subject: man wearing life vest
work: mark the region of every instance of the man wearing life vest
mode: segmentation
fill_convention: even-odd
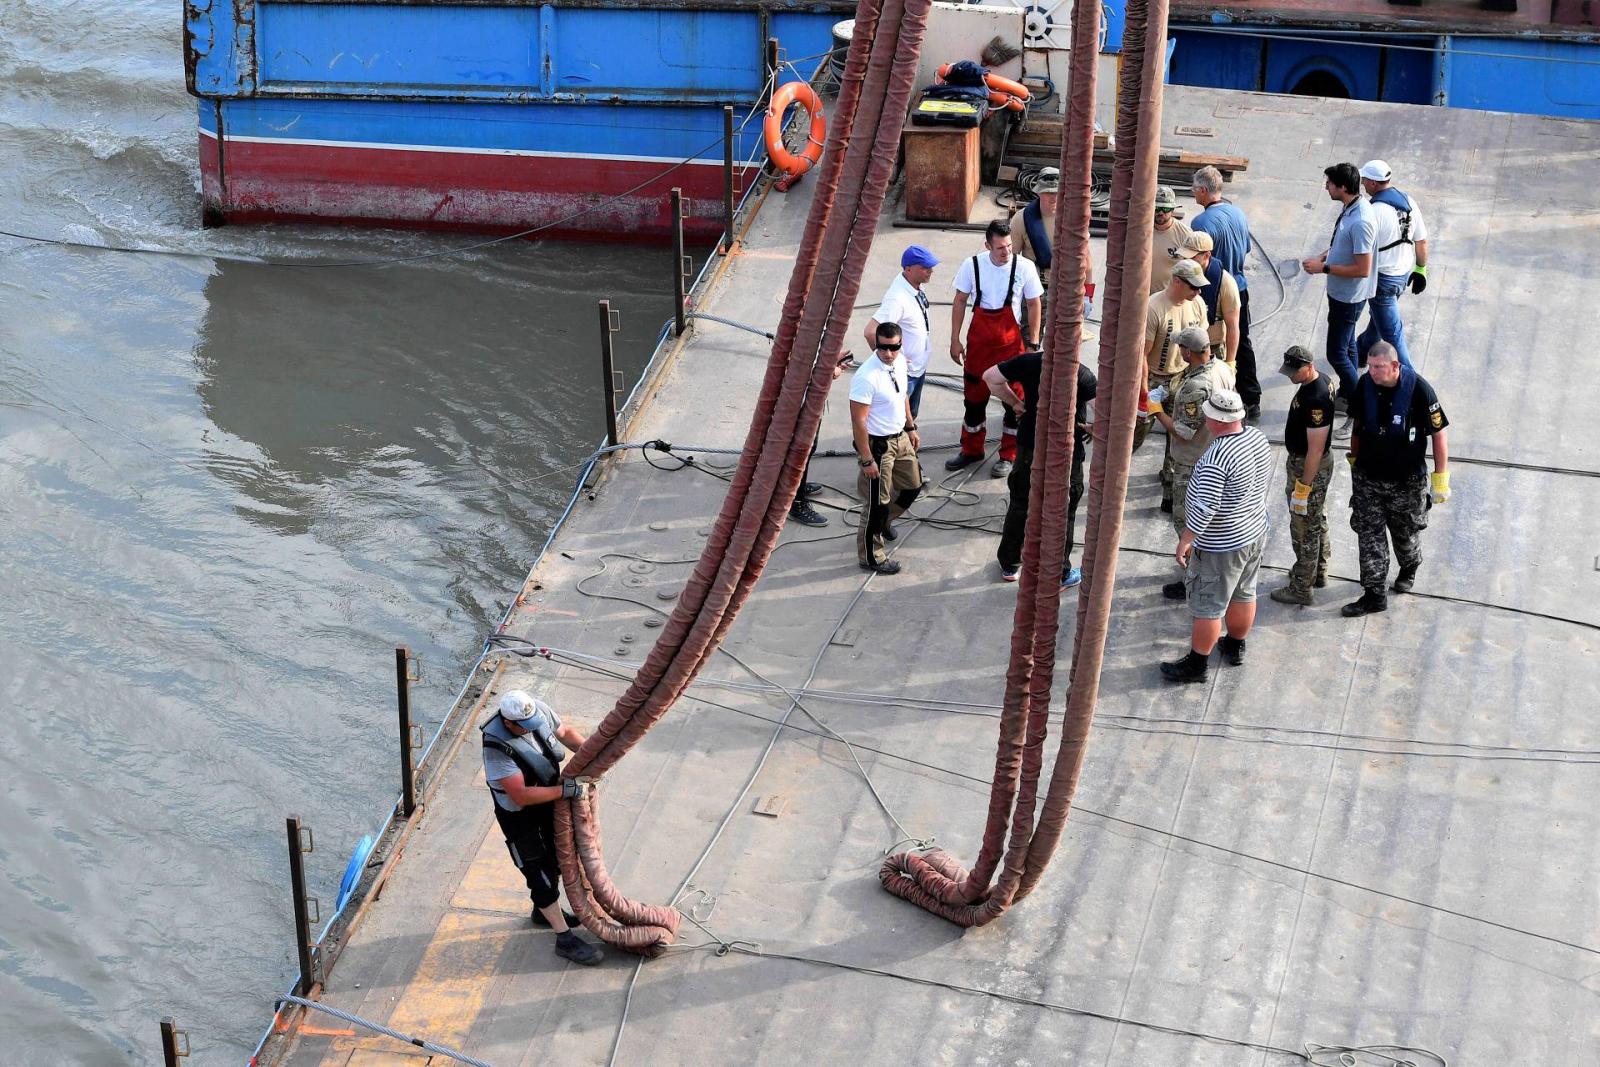
[[[513,862],[525,878],[534,906],[532,923],[556,931],[555,954],[578,964],[593,966],[603,959],[601,950],[575,933],[578,920],[560,907],[560,874],[555,845],[553,801],[587,794],[588,780],[560,777],[560,767],[565,751],[580,749],[586,738],[561,720],[549,705],[518,689],[503,694],[497,714],[481,727],[485,777],[494,802],[494,810]]]
[[[1035,264],[1013,253],[1011,227],[1008,221],[993,220],[985,230],[984,253],[965,260],[955,274],[950,353],[952,360],[964,367],[964,414],[959,453],[945,464],[947,470],[958,470],[981,460],[984,454],[989,391],[982,374],[991,367],[1024,351],[1040,348],[1042,284]],[[1011,472],[1017,453],[1018,415],[1006,406],[998,458],[991,469],[992,477],[1005,477]],[[962,329],[969,301],[973,309],[972,323],[962,344]]]
[[[1368,302],[1370,322],[1357,341],[1359,362],[1363,365],[1373,344],[1381,339],[1394,347],[1402,364],[1410,367],[1411,363],[1398,303],[1400,295],[1409,287],[1413,293],[1420,294],[1427,285],[1427,229],[1415,199],[1391,186],[1392,170],[1382,159],[1369,161],[1360,168],[1361,184],[1371,201],[1377,229],[1376,251],[1377,290]]]

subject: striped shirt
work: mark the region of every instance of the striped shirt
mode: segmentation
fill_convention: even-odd
[[[1207,552],[1235,551],[1258,541],[1268,529],[1267,500],[1273,464],[1271,447],[1265,435],[1251,426],[1214,440],[1194,468],[1185,499],[1185,526],[1195,534],[1194,547]]]

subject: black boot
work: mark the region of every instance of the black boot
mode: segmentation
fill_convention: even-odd
[[[1181,683],[1204,683],[1207,679],[1209,658],[1192,650],[1184,657],[1175,661],[1162,662],[1159,667],[1165,680]]]
[[[1219,641],[1218,647],[1223,663],[1232,666],[1240,666],[1244,663],[1246,643],[1245,639],[1237,638],[1224,634]]]
[[[970,455],[963,453],[959,453],[945,462],[945,469],[951,471],[960,470],[967,466],[981,462],[983,455]]]
[[[1391,588],[1397,593],[1408,593],[1412,591],[1419,565],[1411,564],[1400,568]]]
[[[534,909],[531,914],[531,921],[534,926],[542,928],[549,928],[551,924],[539,909]],[[580,928],[581,924],[577,917],[571,913],[563,910],[563,915],[569,929],[576,930]]]
[[[555,953],[559,956],[581,965],[588,966],[598,965],[603,960],[603,952],[599,947],[585,940],[571,930],[556,936]]]
[[[823,516],[806,500],[798,499],[792,504],[789,514],[790,519],[807,526],[820,527],[827,525],[827,519]]]
[[[1365,592],[1360,599],[1345,605],[1341,608],[1341,614],[1347,617],[1358,617],[1373,613],[1386,611],[1387,606],[1387,598],[1383,593],[1377,593]]]

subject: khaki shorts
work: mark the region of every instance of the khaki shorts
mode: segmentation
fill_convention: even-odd
[[[1201,619],[1219,619],[1225,614],[1230,602],[1250,602],[1255,599],[1257,575],[1266,538],[1265,534],[1254,543],[1230,552],[1211,552],[1195,549],[1191,553],[1184,580],[1191,617]]]

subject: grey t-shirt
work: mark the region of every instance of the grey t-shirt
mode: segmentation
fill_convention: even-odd
[[[483,749],[483,762],[486,780],[492,784],[503,778],[520,775],[520,770],[515,761],[502,752],[485,745]],[[497,791],[494,795],[497,805],[509,811],[518,811],[523,807]],[[552,710],[548,713],[549,727],[552,733],[563,725],[557,714]],[[535,716],[544,713],[536,710]]]
[[[1376,254],[1376,222],[1371,203],[1364,198],[1358,197],[1350,206],[1342,210],[1335,227],[1326,262],[1331,266],[1349,265],[1355,263],[1355,255],[1372,254],[1375,268]],[[1376,292],[1377,278],[1375,269],[1363,278],[1351,278],[1327,275],[1327,296],[1346,303],[1358,303],[1371,298]]]

